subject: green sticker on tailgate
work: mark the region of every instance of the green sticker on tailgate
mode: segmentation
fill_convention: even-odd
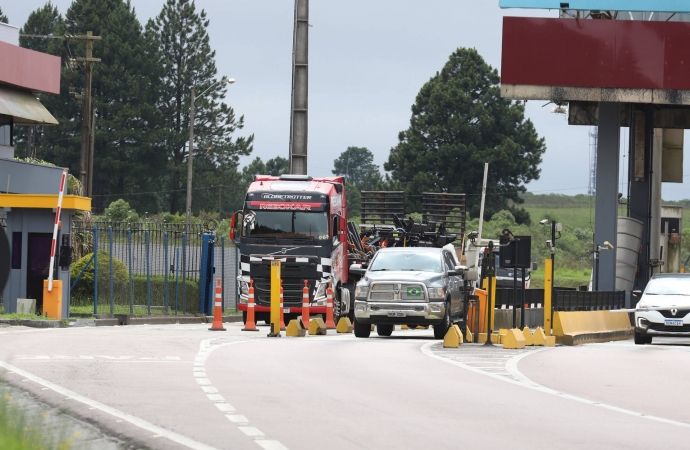
[[[408,287],[406,290],[406,292],[407,296],[418,297],[422,295],[422,293],[421,288],[415,287]]]

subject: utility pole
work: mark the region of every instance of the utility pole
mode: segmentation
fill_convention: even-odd
[[[87,197],[93,198],[93,167],[95,134],[96,118],[96,108],[92,107],[92,113],[90,127],[89,143],[88,166],[88,174],[86,192]]]
[[[290,155],[289,168],[291,174],[307,175],[308,107],[308,39],[309,17],[309,0],[295,0],[293,47],[292,93],[291,112],[290,145],[289,151]]]
[[[86,35],[72,36],[65,36],[66,39],[75,40],[85,40],[86,46],[85,57],[76,58],[76,61],[85,63],[85,81],[83,91],[81,95],[76,94],[74,90],[71,90],[75,98],[82,100],[82,133],[80,159],[80,180],[88,197],[92,197],[92,189],[90,183],[92,179],[91,171],[93,166],[91,141],[92,137],[92,128],[95,121],[92,116],[92,75],[93,63],[102,61],[98,58],[93,58],[93,40],[101,40],[101,36],[93,36],[93,31],[87,31]]]

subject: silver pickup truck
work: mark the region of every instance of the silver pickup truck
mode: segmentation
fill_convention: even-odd
[[[404,324],[412,327],[420,325],[433,325],[435,338],[442,339],[453,322],[462,320],[463,313],[463,283],[462,268],[456,265],[456,260],[449,250],[441,248],[404,247],[380,249],[374,257],[366,269],[356,265],[351,266],[351,272],[359,272],[364,274],[363,278],[356,284],[354,310],[355,319],[354,328],[356,337],[369,338],[372,324],[376,325],[379,336],[390,336],[395,325]]]

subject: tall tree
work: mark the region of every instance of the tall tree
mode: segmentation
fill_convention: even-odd
[[[267,174],[274,176],[279,176],[288,173],[289,169],[289,163],[288,159],[278,156],[277,157],[270,159],[266,162],[265,169]]]
[[[8,17],[2,12],[2,8],[0,6],[0,23],[9,23]]]
[[[235,176],[240,155],[249,155],[252,150],[253,136],[232,138],[233,132],[244,127],[244,116],[237,119],[232,108],[221,101],[227,91],[227,85],[217,78],[215,52],[211,48],[207,30],[209,23],[205,10],[197,12],[194,1],[184,0],[167,0],[160,14],[147,23],[147,33],[154,38],[159,49],[163,71],[162,84],[158,104],[165,132],[164,141],[169,160],[167,182],[171,191],[168,206],[171,213],[184,210],[183,198],[187,170],[186,165],[188,150],[185,146],[188,139],[190,94],[193,87],[198,97],[195,102],[194,141],[194,194],[193,207],[196,212],[205,206],[196,200],[198,193],[215,184],[229,184]]]
[[[399,134],[399,143],[392,149],[384,168],[391,173],[392,180],[402,185],[409,194],[420,194],[425,191],[477,194],[482,190],[484,163],[489,162],[488,199],[493,202],[486,212],[489,216],[498,209],[507,206],[509,202],[522,203],[519,194],[526,191],[524,184],[539,178],[542,156],[546,149],[544,138],[539,137],[531,121],[524,118],[524,105],[500,98],[499,77],[497,71],[487,64],[475,49],[460,48],[452,54],[441,71],[429,80],[421,89],[412,108],[412,115],[409,128]],[[474,216],[478,215],[479,196],[472,195],[467,198]],[[413,212],[421,208],[418,200],[407,204]]]
[[[359,190],[375,190],[382,179],[379,167],[373,163],[373,153],[365,147],[353,147],[347,148],[334,162],[333,174],[338,175],[345,176],[348,183],[354,185]]]

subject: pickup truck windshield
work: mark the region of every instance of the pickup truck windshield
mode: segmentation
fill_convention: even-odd
[[[244,225],[244,231],[243,235],[249,237],[312,237],[321,240],[325,240],[329,239],[329,224],[327,212],[283,211],[267,211],[263,210],[259,211],[250,210],[245,212]]]
[[[374,271],[417,271],[434,272],[438,273],[442,272],[442,263],[440,254],[391,252],[389,253],[383,252],[378,254],[372,263],[369,270]]]

